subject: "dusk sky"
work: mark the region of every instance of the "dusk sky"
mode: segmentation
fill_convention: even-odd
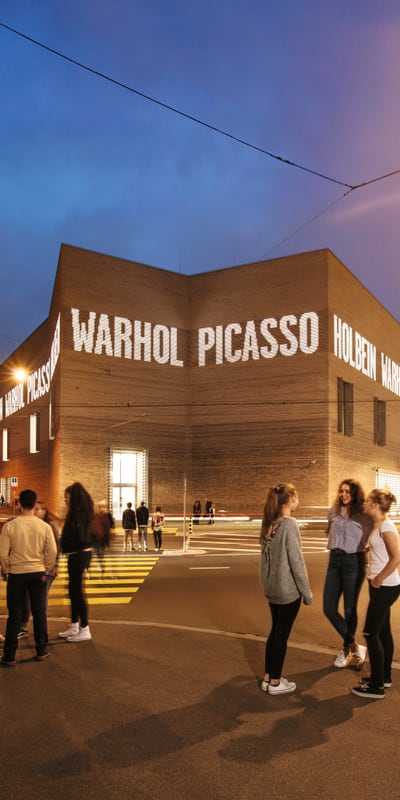
[[[0,230],[1,281],[0,361],[9,355],[48,315],[60,245],[65,243],[188,274],[328,247],[399,321],[400,173],[347,193],[348,188],[400,170],[400,5],[398,0],[302,0],[110,0],[2,0],[0,10],[1,115]],[[11,28],[113,80],[105,80],[3,27]],[[141,93],[235,137],[230,138],[137,94]],[[334,180],[329,180],[271,157],[264,150]],[[138,312],[132,297],[132,319]]]

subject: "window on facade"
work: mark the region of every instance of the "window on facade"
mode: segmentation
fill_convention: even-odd
[[[374,444],[381,446],[386,446],[386,401],[382,401],[375,397],[374,398]]]
[[[353,435],[354,402],[353,396],[354,394],[354,388],[353,384],[345,381],[341,378],[338,378],[338,432],[349,436]]]
[[[5,461],[9,461],[10,457],[10,428],[4,428],[2,432],[2,458],[3,462]]]
[[[40,416],[39,412],[30,415],[30,453],[35,453],[39,452],[40,448]]]

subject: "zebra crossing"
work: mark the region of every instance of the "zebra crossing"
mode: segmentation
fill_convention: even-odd
[[[159,557],[133,556],[124,554],[120,556],[107,554],[100,560],[94,555],[91,562],[89,570],[84,579],[85,591],[90,605],[129,604],[157,563]],[[50,589],[48,601],[49,608],[69,605],[68,586],[67,557],[60,556],[58,574]]]
[[[220,527],[217,524],[206,529],[194,530],[188,539],[186,549],[188,553],[203,552],[217,555],[226,553],[235,554],[259,554],[260,550],[259,537],[259,525],[245,529],[242,523],[235,530],[235,525]],[[303,554],[312,554],[325,552],[327,539],[325,534],[320,530],[307,530],[306,526],[300,528]]]

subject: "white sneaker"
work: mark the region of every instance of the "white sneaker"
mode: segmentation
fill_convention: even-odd
[[[74,624],[73,622],[70,627],[70,628],[63,632],[59,632],[58,636],[63,639],[67,639],[71,637],[75,637],[79,632],[79,627],[78,623]]]
[[[348,666],[351,664],[353,657],[353,653],[350,651],[346,653],[343,649],[338,655],[334,662],[334,666],[338,668],[343,668]]]
[[[138,549],[140,552],[142,548],[140,544],[138,545]]]
[[[143,547],[144,551],[147,551],[148,547],[147,549],[147,545],[144,545],[144,549]]]
[[[88,626],[81,628],[79,632],[76,634],[68,637],[66,641],[73,642],[78,642],[82,641],[91,640],[91,635],[90,631],[89,626]]]
[[[357,649],[351,652],[352,658],[352,666],[356,669],[360,671],[361,670],[366,659],[367,653],[367,647],[362,645],[357,645]]]
[[[260,686],[262,691],[264,692],[268,692],[269,681],[262,680]]]
[[[294,682],[290,682],[285,678],[281,677],[279,685],[272,685],[269,682],[268,689],[268,693],[272,695],[285,694],[289,693],[294,692],[296,688],[296,684]]]

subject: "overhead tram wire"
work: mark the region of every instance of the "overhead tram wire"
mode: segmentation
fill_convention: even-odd
[[[92,74],[163,108],[210,130],[282,163],[313,175],[351,190],[358,187],[351,184],[327,175],[271,152],[246,140],[170,105],[126,84],[67,55],[0,21],[0,27],[14,34],[56,56]]]
[[[214,125],[155,98],[83,63],[59,51],[0,21],[0,27],[14,34],[56,56],[94,75],[161,107],[208,129],[282,163],[316,176],[322,179],[339,185],[347,189],[345,193],[304,223],[267,251],[261,258],[264,258],[291,238],[324,214],[331,208],[355,190],[366,187],[372,184],[394,176],[400,173],[400,168],[376,177],[353,184],[337,179],[266,150]]]
[[[40,48],[96,76],[180,116],[234,141],[280,162],[346,188],[351,192],[400,173],[400,168],[379,176],[354,184],[338,179],[269,151],[229,132],[166,103],[126,84],[67,55],[0,21],[0,27],[18,36]]]

